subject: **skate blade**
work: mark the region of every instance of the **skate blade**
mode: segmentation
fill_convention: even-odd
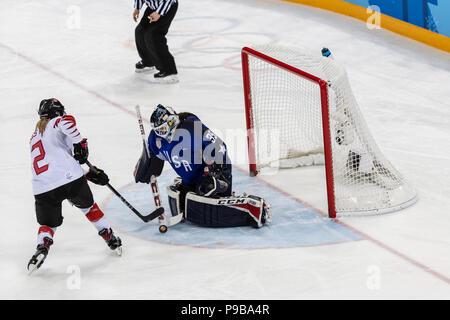
[[[158,72],[158,69],[157,69],[153,67],[152,68],[138,69],[133,70],[137,73],[144,74],[149,74],[149,73],[153,74]]]
[[[37,271],[37,269],[36,265],[30,265],[29,270],[28,268],[28,273],[29,277],[36,269]]]
[[[42,254],[37,257],[37,260],[36,264],[32,264],[28,266],[28,275],[31,275],[35,270],[39,269],[38,267],[45,258],[46,257]]]
[[[122,256],[122,247],[119,247],[114,250],[118,256]]]
[[[172,75],[164,78],[157,78],[149,79],[149,82],[153,83],[164,84],[172,84],[180,82],[177,75]]]

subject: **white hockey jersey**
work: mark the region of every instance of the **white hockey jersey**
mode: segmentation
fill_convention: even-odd
[[[72,157],[73,144],[81,142],[82,136],[78,131],[74,117],[67,115],[51,119],[48,123],[43,135],[40,134],[37,128],[30,139],[31,165],[33,194],[36,195],[46,192],[73,181],[84,175],[84,171],[79,163]]]

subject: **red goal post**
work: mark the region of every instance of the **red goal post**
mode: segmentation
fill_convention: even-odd
[[[327,181],[332,181],[333,177],[332,170],[332,161],[331,142],[328,103],[328,83],[317,77],[264,54],[245,46],[241,51],[245,107],[246,120],[248,140],[249,168],[251,176],[256,176],[258,172],[256,165],[255,145],[254,136],[254,130],[251,89],[250,84],[250,73],[248,59],[249,55],[254,56],[278,67],[319,85],[322,108],[322,123],[324,130],[323,138],[324,142],[324,149],[326,176]],[[327,193],[329,217],[336,218],[336,211],[334,203],[334,192],[333,183],[327,183]]]
[[[306,49],[267,45],[266,46],[244,47],[241,53],[250,176],[256,176],[262,167],[290,168],[320,164],[325,164],[326,190],[329,216],[381,214],[402,209],[414,203],[417,199],[415,190],[385,157],[374,140],[354,97],[344,68],[338,62]]]

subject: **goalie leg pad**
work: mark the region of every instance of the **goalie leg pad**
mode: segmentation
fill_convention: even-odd
[[[270,221],[270,212],[269,207],[262,198],[255,196],[245,196],[235,197],[237,196],[215,198],[205,197],[190,192],[186,194],[185,207],[185,219],[200,226],[209,227],[228,227],[251,226],[257,228],[262,227],[264,223]]]
[[[171,215],[169,216],[165,214],[163,215],[165,220],[164,223],[168,225],[166,226],[171,226],[176,224],[182,221],[183,219],[183,211],[180,205],[181,193],[178,189],[177,191],[176,185],[172,185],[168,187],[167,188],[168,200],[171,213]]]
[[[180,196],[181,192],[179,190],[175,189],[173,185],[168,187],[167,188],[168,200],[170,209],[172,216],[176,216],[182,213],[180,205]]]

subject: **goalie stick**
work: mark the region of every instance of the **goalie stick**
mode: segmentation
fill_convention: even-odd
[[[168,218],[164,213],[164,209],[162,206],[159,194],[159,188],[155,174],[150,177],[150,184],[156,208],[158,209],[162,209],[161,214],[158,218],[159,224],[159,232],[163,233],[167,232],[169,226],[175,225],[181,221],[182,216],[178,217],[174,217]],[[143,140],[143,147],[149,158],[150,156],[148,146],[148,141],[146,140],[144,127],[143,125],[142,118],[139,104],[135,107],[142,140]]]
[[[141,219],[142,221],[147,222],[151,221],[158,217],[162,214],[164,213],[164,209],[161,207],[156,208],[156,209],[149,214],[144,216],[129,203],[123,196],[108,183],[106,185],[123,203]],[[96,172],[97,169],[88,161],[86,161],[86,163],[89,167],[89,168],[95,172]]]
[[[162,207],[159,195],[159,189],[156,177],[155,175],[152,175],[150,179],[150,184],[155,204],[155,205],[157,209],[161,208],[162,210],[161,217],[160,215],[160,220],[164,219],[163,212],[164,214],[164,208]],[[145,136],[145,132],[143,124],[142,117],[140,110],[140,106],[136,104],[136,108],[135,106],[139,127],[141,136],[143,143],[143,147],[149,158],[150,158],[150,155],[148,149],[148,144],[147,140]]]

